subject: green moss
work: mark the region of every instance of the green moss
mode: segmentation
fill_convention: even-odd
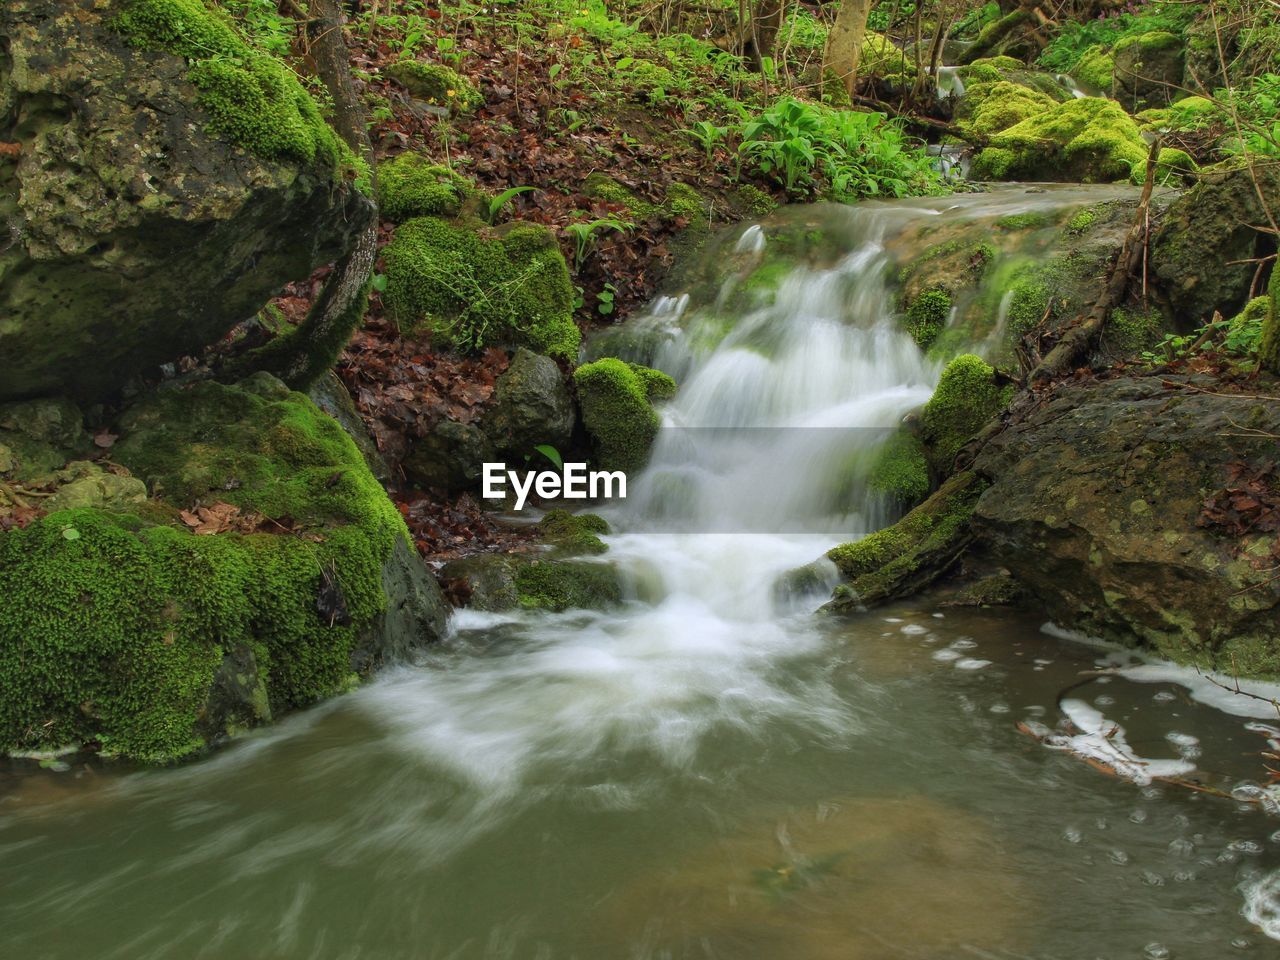
[[[471,81],[447,66],[412,60],[400,60],[385,68],[385,72],[398,83],[405,87],[414,97],[436,104],[445,105],[458,112],[468,112],[479,108],[484,102],[484,98]]]
[[[678,388],[675,380],[665,373],[658,370],[633,363],[628,363],[632,370],[640,379],[644,387],[646,395],[650,402],[656,402],[673,398]]]
[[[943,289],[932,289],[922,293],[911,303],[906,312],[906,323],[908,331],[921,349],[927,349],[938,336],[946,324],[952,308],[952,299]]]
[[[181,525],[154,525],[128,513],[76,509],[52,514],[23,530],[0,534],[0,685],[0,750],[37,749],[95,739],[109,752],[151,761],[171,760],[195,750],[212,734],[201,715],[224,656],[250,657],[274,711],[307,704],[347,685],[354,641],[385,607],[380,569],[406,528],[349,437],[305,398],[265,376],[235,387],[209,383],[161,392],[125,413],[112,456],[176,508],[225,501],[293,526],[294,533],[196,535]],[[349,619],[333,623],[322,616],[316,602],[325,580],[335,586]]]
[[[947,366],[932,397],[923,409],[921,416],[922,436],[931,466],[938,475],[947,474],[961,448],[997,413],[1007,405],[1013,388],[997,386],[994,368],[975,355],[967,354],[954,358]]]
[[[777,200],[764,191],[750,184],[742,184],[735,189],[734,195],[739,205],[748,213],[756,217],[764,217],[776,210],[779,205]]]
[[[1025,120],[993,137],[990,146],[976,157],[974,167],[975,175],[991,179],[1029,179],[1091,182],[1142,181],[1148,149],[1135,121],[1114,101],[1098,98],[1078,98],[1059,104],[1042,114]],[[1159,161],[1168,170],[1186,168],[1190,158],[1181,151],[1164,150]]]
[[[838,588],[829,609],[840,611],[854,610],[913,592],[925,586],[950,566],[968,541],[968,526],[974,507],[986,484],[971,471],[954,476],[928,499],[893,525],[855,542],[835,547],[826,554],[847,582]]]
[[[1037,328],[1045,319],[1049,309],[1050,291],[1048,283],[1036,270],[1018,275],[1009,288],[1010,297],[1008,305],[1007,328],[1010,339],[1016,339]]]
[[[646,369],[614,358],[604,358],[577,368],[574,375],[584,426],[594,441],[598,463],[605,468],[629,471],[640,469],[647,460],[650,447],[657,433],[660,420],[651,405],[649,389],[650,377],[640,372]]]
[[[1096,211],[1089,209],[1085,209],[1076,213],[1067,224],[1065,230],[1068,234],[1075,235],[1079,235],[1089,230],[1098,219]]]
[[[558,555],[596,554],[605,552],[607,547],[599,536],[611,532],[608,523],[596,514],[574,514],[562,509],[553,509],[546,514],[538,525],[538,532],[542,542],[553,545]]]
[[[1155,308],[1144,310],[1117,308],[1109,314],[1104,330],[1104,346],[1115,356],[1132,357],[1152,348],[1161,338],[1165,331],[1165,321],[1161,312]]]
[[[387,279],[386,302],[393,318],[404,330],[425,323],[440,342],[462,351],[474,351],[493,344],[527,345],[537,351],[568,360],[576,358],[581,336],[572,320],[573,288],[565,262],[553,235],[544,227],[519,222],[490,230],[481,224],[452,223],[433,217],[419,217],[400,225],[383,253]]]
[[[967,88],[959,118],[960,126],[978,136],[988,138],[1023,121],[1041,114],[1053,107],[1055,101],[1047,95],[1016,83],[1000,80],[995,82],[974,84]]]
[[[114,22],[130,43],[146,49],[163,49],[184,57],[190,62],[188,78],[199,91],[198,101],[210,114],[210,131],[237,146],[270,160],[314,164],[338,177],[350,171],[359,186],[367,188],[368,169],[325,121],[314,101],[284,63],[247,43],[227,18],[198,0],[128,0]]]
[[[1025,213],[1008,215],[1000,218],[996,221],[996,225],[1003,229],[1011,231],[1020,231],[1037,229],[1046,226],[1051,222],[1049,217],[1041,212],[1027,212]]]
[[[907,79],[914,77],[918,71],[915,63],[904,49],[898,47],[885,35],[868,30],[863,38],[858,69],[859,74],[864,76],[898,74]]]
[[[1268,315],[1265,322],[1259,353],[1260,367],[1280,376],[1280,268],[1273,266],[1268,295],[1270,303]]]
[[[515,573],[515,584],[520,606],[532,609],[540,609],[558,612],[570,609],[603,609],[620,603],[622,599],[621,587],[616,571],[608,565],[579,561],[551,561],[543,560],[521,565]]]
[[[1072,77],[1085,87],[1097,93],[1108,94],[1112,88],[1115,64],[1113,54],[1106,46],[1099,45],[1086,49],[1071,71]]]
[[[393,160],[379,166],[378,197],[380,211],[386,218],[399,222],[418,216],[457,217],[467,202],[481,197],[481,193],[471,181],[445,166],[434,164],[428,157],[413,153],[404,153]]]
[[[911,506],[923,500],[930,491],[929,469],[923,445],[918,437],[912,432],[901,430],[893,435],[878,452],[869,473],[867,482],[870,489],[891,498],[900,506]]]

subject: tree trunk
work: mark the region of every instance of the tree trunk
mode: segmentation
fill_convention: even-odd
[[[823,71],[824,81],[831,80],[841,83],[852,97],[856,83],[862,46],[866,30],[866,22],[873,0],[843,0],[828,38],[823,61]]]
[[[295,390],[306,390],[332,366],[362,320],[367,302],[368,287],[376,259],[378,218],[375,212],[351,249],[336,265],[302,325],[247,355],[231,369],[236,376],[263,369],[275,375]],[[334,103],[333,127],[369,167],[371,194],[376,186],[374,159],[363,108],[352,83],[347,50],[342,35],[342,11],[338,0],[311,0],[308,8],[313,16],[306,27],[310,51],[318,73]]]

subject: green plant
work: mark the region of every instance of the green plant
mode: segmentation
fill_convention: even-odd
[[[488,222],[493,225],[504,206],[520,194],[536,190],[536,187],[524,185],[510,188],[490,200],[488,208]]]
[[[828,194],[835,200],[852,200],[864,196],[886,194],[901,196],[913,190],[937,189],[938,179],[924,150],[908,147],[900,127],[881,114],[838,110],[786,96],[741,126],[740,154],[752,162],[759,171],[776,179],[790,193],[810,194],[825,180]]]
[[[604,316],[609,316],[615,311],[615,300],[617,289],[612,283],[606,283],[598,296],[597,312]]]
[[[583,263],[598,241],[598,235],[607,230],[626,232],[632,229],[633,224],[612,218],[602,218],[587,222],[579,222],[566,225],[564,231],[575,241],[575,252],[574,263],[575,271],[580,270]]]
[[[717,125],[705,120],[696,122],[689,128],[678,131],[693,140],[703,149],[708,163],[712,162],[714,153],[717,148],[725,139],[729,131],[729,127]]]

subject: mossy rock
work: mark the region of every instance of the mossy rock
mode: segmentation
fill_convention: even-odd
[[[1259,164],[1254,169],[1240,168],[1203,173],[1196,185],[1178,197],[1167,209],[1152,239],[1150,262],[1159,287],[1171,303],[1175,317],[1183,329],[1193,329],[1209,320],[1215,310],[1231,317],[1248,301],[1257,266],[1248,260],[1273,253],[1273,246],[1252,225],[1265,223],[1269,212],[1280,208],[1280,168]],[[1266,203],[1259,198],[1259,187]]]
[[[905,320],[907,330],[920,348],[927,351],[945,327],[952,310],[952,299],[944,289],[934,288],[923,292],[910,303],[906,311]]]
[[[68,399],[51,397],[0,404],[0,442],[8,452],[8,464],[1,472],[8,474],[11,479],[24,483],[49,475],[75,457],[87,455],[93,447],[83,426],[83,417],[77,405]]]
[[[1152,306],[1145,309],[1120,307],[1111,311],[1104,327],[1101,348],[1104,353],[1116,359],[1130,359],[1155,346],[1165,334],[1171,331],[1164,315],[1158,308]]]
[[[1055,100],[1040,92],[1019,84],[1002,80],[997,82],[974,84],[968,88],[957,112],[956,119],[961,128],[981,138],[989,138],[1028,119],[1044,113],[1054,105]]]
[[[1114,46],[1114,66],[1112,95],[1129,110],[1135,112],[1157,104],[1167,104],[1181,93],[1181,82],[1184,69],[1183,40],[1180,36],[1164,31],[1155,31],[1123,38]]]
[[[947,476],[959,451],[990,419],[1007,405],[1012,393],[1012,386],[998,386],[994,369],[982,359],[970,353],[955,358],[946,366],[935,392],[921,412],[921,433],[931,468],[936,476]]]
[[[675,393],[675,382],[661,372],[613,358],[604,358],[577,368],[574,375],[583,424],[593,441],[597,464],[609,470],[636,471],[645,465],[659,426],[659,419],[651,404]]]
[[[404,523],[347,435],[308,400],[264,374],[234,386],[206,383],[147,396],[121,417],[112,457],[147,484],[156,502],[140,512],[132,497],[91,508],[57,511],[23,529],[0,534],[0,671],[7,694],[0,702],[0,751],[47,749],[78,742],[96,742],[104,752],[155,762],[179,759],[221,736],[340,691],[400,644],[421,644],[444,630],[439,590],[407,543]],[[264,532],[195,534],[179,521],[177,512],[219,502],[265,515]],[[396,590],[394,610],[388,609],[388,590]]]
[[[378,174],[378,201],[381,215],[397,223],[419,216],[454,218],[483,199],[483,195],[469,179],[458,174],[450,168],[433,162],[423,155],[409,152],[402,154],[388,162],[380,164]]]
[[[1115,60],[1110,48],[1100,45],[1089,48],[1083,53],[1071,71],[1071,76],[1091,93],[1098,95],[1109,95],[1112,89],[1114,80]]]
[[[891,75],[895,76],[901,81],[909,81],[917,75],[918,68],[909,51],[899,47],[886,35],[869,30],[864,33],[858,68],[859,76],[878,76],[886,79]]]
[[[539,225],[516,222],[491,229],[478,222],[452,222],[434,217],[417,217],[399,226],[383,253],[387,279],[385,300],[392,316],[403,330],[426,326],[438,342],[467,353],[493,345],[525,346],[561,359],[576,359],[581,334],[572,319],[574,292],[567,266],[551,231]]]
[[[1115,101],[1099,98],[1079,98],[1056,105],[1047,111],[1019,123],[991,137],[990,145],[975,157],[972,174],[976,179],[1099,182],[1142,181],[1148,150],[1136,123]],[[1195,167],[1183,151],[1165,149],[1159,154],[1164,176]]]
[[[474,111],[484,104],[484,98],[471,81],[447,66],[404,59],[385,67],[384,72],[416,98],[448,108],[455,113],[466,113]]]
[[[342,257],[374,214],[373,204],[357,188],[367,173],[321,116],[317,105],[285,65],[247,43],[216,9],[197,0],[6,0],[0,7],[0,142],[21,142],[21,151],[0,165],[0,216],[17,242],[0,244],[0,356],[11,358],[0,380],[0,400],[66,393],[78,401],[112,399],[138,373],[200,351],[254,314],[284,285]]]
[[[519,606],[526,609],[536,609],[559,612],[571,609],[586,609],[603,610],[620,604],[623,598],[622,586],[617,572],[612,566],[603,563],[573,560],[535,560],[519,565],[514,575]]]
[[[607,547],[600,537],[611,532],[607,521],[595,514],[577,514],[561,509],[549,510],[537,526],[538,538],[545,544],[552,546],[556,555],[565,557],[586,554],[606,553]]]
[[[891,526],[871,534],[861,540],[833,548],[825,556],[836,565],[845,582],[835,588],[832,600],[821,609],[830,613],[854,613],[918,592],[948,570],[972,540],[969,524],[977,500],[989,484],[970,470],[953,476],[929,498]]]
[[[267,159],[320,163],[332,169],[349,168],[367,185],[368,170],[325,120],[317,105],[293,73],[281,61],[249,44],[226,17],[200,0],[126,0],[113,25],[132,43],[147,49],[167,51],[185,57],[190,66],[188,76],[199,92],[199,103],[210,112],[212,132]]]
[[[1028,9],[1019,8],[984,26],[971,46],[966,49],[961,57],[961,63],[968,64],[977,60],[1001,55],[1022,60],[1038,52],[1038,46],[1031,36],[1035,29],[1035,18]]]
[[[1280,375],[1280,270],[1273,266],[1268,295],[1269,305],[1259,352],[1259,361],[1262,368],[1274,374]]]
[[[931,488],[928,461],[923,443],[915,432],[904,428],[894,433],[877,452],[867,478],[867,485],[869,489],[890,499],[897,508],[909,508],[924,500]]]

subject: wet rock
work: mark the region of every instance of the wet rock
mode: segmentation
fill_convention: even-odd
[[[440,421],[427,436],[417,440],[401,466],[406,475],[414,484],[450,492],[455,492],[474,487],[481,481],[484,462],[493,462],[498,459],[492,444],[479,426],[446,419]]]
[[[559,367],[554,360],[520,347],[515,353],[506,371],[497,379],[492,405],[486,412],[480,426],[485,435],[498,453],[508,456],[528,456],[539,445],[546,444],[563,451],[569,443],[575,420],[572,401]]]
[[[1228,482],[1228,464],[1274,462],[1276,433],[1280,433],[1280,408],[1274,403],[1168,389],[1155,376],[1065,386],[1024,422],[1009,428],[985,447],[974,466],[992,485],[977,502],[972,522],[981,553],[1012,572],[1055,621],[1090,634],[1151,647],[1166,657],[1215,666],[1229,672],[1280,674],[1280,583],[1272,582],[1274,561],[1268,560],[1275,533],[1231,533],[1200,524],[1204,501]]]
[[[0,140],[21,145],[16,160],[0,159],[0,219],[8,228],[0,249],[0,356],[5,359],[0,399],[58,391],[89,399],[109,394],[141,370],[198,350],[256,312],[281,285],[339,257],[372,214],[372,206],[344,180],[332,156],[267,158],[211,132],[217,124],[186,57],[134,44],[112,22],[122,5],[80,0],[8,0],[0,12]],[[331,135],[311,106],[311,119]],[[237,69],[227,57],[217,69]]]
[[[492,554],[483,554],[450,561],[441,568],[440,575],[445,582],[458,581],[463,585],[462,595],[467,599],[463,605],[474,610],[489,612],[512,610],[519,606],[519,596],[515,583],[515,572],[520,560],[511,556]]]
[[[363,676],[388,663],[407,662],[419,650],[444,638],[449,612],[449,605],[432,573],[405,539],[399,538],[382,565],[381,579],[387,607],[360,634],[355,643],[351,659],[353,671]]]
[[[1230,317],[1246,304],[1257,266],[1244,260],[1270,253],[1266,239],[1252,225],[1267,223],[1267,215],[1259,198],[1259,189],[1271,210],[1280,209],[1280,169],[1260,165],[1253,171],[1242,169],[1204,173],[1199,182],[1171,205],[1151,243],[1151,262],[1156,279],[1170,301],[1180,321],[1189,328],[1209,320],[1215,310]]]
[[[481,555],[450,561],[441,570],[442,579],[461,581],[467,600],[464,605],[481,611],[500,611],[521,608],[560,612],[571,609],[603,610],[618,605],[623,599],[622,583],[617,570],[607,563],[510,554],[506,555]]]

